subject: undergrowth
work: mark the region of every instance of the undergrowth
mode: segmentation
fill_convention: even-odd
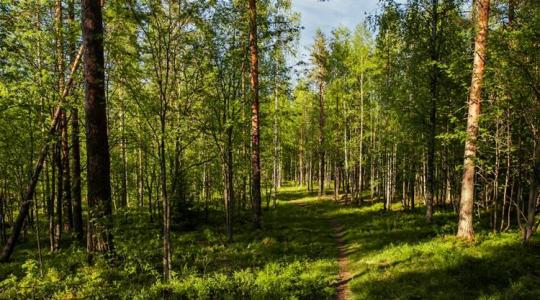
[[[336,219],[346,230],[345,239],[349,261],[348,270],[353,276],[349,283],[353,297],[359,299],[540,299],[540,253],[537,237],[529,247],[522,246],[518,232],[490,233],[479,220],[475,225],[478,234],[474,243],[467,243],[455,238],[456,218],[454,212],[441,209],[434,215],[433,225],[426,223],[422,206],[413,211],[404,211],[397,205],[390,211],[383,211],[380,203],[367,203],[359,207],[338,204],[328,199],[320,200],[296,188],[285,188],[280,195],[277,208],[264,211],[264,230],[252,230],[248,215],[236,215],[234,242],[227,242],[219,212],[214,212],[208,225],[200,225],[191,231],[177,230],[173,233],[173,266],[172,279],[165,284],[161,279],[161,244],[159,224],[150,222],[144,211],[135,209],[118,211],[115,216],[115,256],[112,261],[97,257],[90,263],[82,246],[65,241],[62,250],[53,253],[43,250],[43,267],[38,264],[35,237],[18,246],[11,262],[0,265],[0,299],[48,299],[79,298],[102,299],[155,299],[167,294],[174,299],[332,299],[337,281],[337,248],[328,219]],[[43,239],[40,246],[47,247],[47,241]]]

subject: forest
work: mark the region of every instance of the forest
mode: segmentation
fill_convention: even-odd
[[[378,8],[370,13],[350,12],[359,19],[353,28],[336,23],[331,31],[317,29],[306,48],[300,42],[306,20],[291,0],[0,0],[0,299],[540,299],[540,238],[536,232],[540,222],[540,0],[371,0]],[[302,0],[313,9],[345,0]]]

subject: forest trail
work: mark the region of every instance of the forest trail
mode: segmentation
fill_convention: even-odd
[[[334,231],[334,235],[339,252],[338,257],[339,272],[338,276],[337,291],[337,295],[336,299],[341,300],[351,299],[351,292],[350,287],[348,283],[352,277],[350,272],[348,271],[348,267],[349,261],[347,255],[347,247],[344,238],[345,230],[341,224],[334,218],[330,218],[329,222],[332,227]]]
[[[336,295],[335,299],[342,300],[352,299],[352,293],[350,287],[349,282],[353,277],[348,268],[349,262],[347,254],[347,245],[344,238],[346,230],[343,226],[335,217],[325,216],[328,223],[331,226],[336,245],[338,249],[337,264],[338,262],[339,270],[337,277],[338,281],[336,284]],[[297,205],[305,209],[315,210],[313,209],[318,205],[313,202],[306,203],[305,199],[305,195],[299,195],[298,198],[288,201],[289,203]]]

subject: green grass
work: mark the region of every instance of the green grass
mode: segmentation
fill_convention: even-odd
[[[222,223],[222,212],[212,212],[209,225],[201,225],[190,231],[174,231],[173,236],[173,280],[166,284],[161,283],[161,245],[159,225],[150,223],[145,212],[135,210],[119,211],[115,216],[115,243],[117,258],[111,263],[100,259],[89,265],[83,248],[65,241],[63,249],[55,254],[44,250],[44,275],[40,276],[34,237],[17,247],[12,262],[0,265],[0,299],[60,298],[70,296],[112,299],[152,299],[160,297],[165,289],[178,299],[329,299],[334,296],[338,269],[336,260],[338,251],[328,219],[333,218],[339,221],[346,230],[345,238],[350,272],[354,277],[348,282],[355,299],[540,299],[540,254],[537,237],[529,248],[522,246],[517,232],[493,234],[481,229],[481,223],[476,223],[477,235],[476,243],[469,244],[453,238],[457,220],[452,211],[435,213],[433,225],[425,223],[423,207],[404,213],[397,204],[392,211],[384,212],[380,203],[358,207],[340,205],[330,200],[316,200],[315,196],[297,188],[287,187],[281,190],[277,207],[264,212],[264,229],[252,231],[249,214],[236,216],[234,241],[227,244]]]

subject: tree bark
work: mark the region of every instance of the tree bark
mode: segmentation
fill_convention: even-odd
[[[430,106],[429,125],[430,127],[428,139],[427,179],[426,208],[426,218],[428,222],[432,222],[433,212],[433,202],[435,187],[434,177],[435,167],[435,154],[436,132],[436,118],[438,94],[438,50],[437,41],[438,33],[437,29],[438,25],[438,0],[432,0],[432,19],[431,30],[430,53],[432,62],[432,66],[430,82],[430,94],[431,92]]]
[[[62,201],[64,196],[63,189],[64,176],[63,167],[63,163],[61,155],[61,136],[55,143],[53,153],[53,159],[58,171],[57,177],[56,210],[56,214],[57,220],[54,229],[54,238],[53,249],[55,250],[59,249],[63,223],[62,212],[63,208]],[[64,89],[65,82],[64,75],[64,70],[65,66],[64,55],[63,24],[63,15],[62,0],[55,0],[55,46],[56,66],[56,70],[58,78],[57,85],[59,95]],[[65,122],[65,114],[64,109],[61,109],[59,117],[59,127],[62,135],[63,133],[63,125]]]
[[[61,128],[61,148],[62,170],[62,180],[63,184],[62,191],[62,198],[64,225],[64,232],[71,232],[73,225],[73,219],[71,191],[71,181],[70,166],[69,151],[68,138],[69,140],[68,131],[68,124],[67,115],[65,111],[62,113]]]
[[[83,242],[84,235],[82,213],[81,188],[81,176],[80,153],[79,130],[79,123],[78,110],[75,108],[73,108],[71,114],[72,138],[72,161],[73,165],[72,172],[72,176],[73,182],[72,187],[73,209],[73,227],[76,237],[78,241]]]
[[[108,139],[105,88],[104,63],[103,36],[102,7],[100,1],[82,0],[83,42],[85,46],[84,57],[84,75],[86,84],[85,99],[84,104],[86,119],[87,176],[88,219],[87,248],[88,252],[108,253],[112,251],[112,218],[110,172],[110,161]]]
[[[279,178],[280,172],[278,171],[279,165],[279,147],[280,149],[279,140],[279,102],[278,93],[277,70],[276,66],[274,77],[274,117],[273,140],[274,147],[273,152],[273,168],[272,179],[273,191],[272,196],[273,202],[273,206],[275,209],[277,199],[276,199],[278,191],[279,185],[280,187]]]
[[[253,218],[253,224],[255,228],[261,228],[261,182],[260,157],[260,138],[259,134],[260,126],[259,100],[258,57],[257,32],[257,13],[256,0],[249,0],[249,36],[250,58],[250,68],[251,102],[251,132],[252,154],[251,160],[252,168],[251,192],[252,194]]]
[[[474,189],[475,165],[477,146],[477,140],[479,123],[481,99],[481,94],[486,58],[486,47],[488,31],[490,0],[477,0],[475,8],[477,13],[473,71],[469,97],[469,105],[467,125],[467,138],[465,143],[464,164],[464,168],[462,184],[458,231],[457,236],[465,239],[474,240],[473,219]]]
[[[50,192],[47,199],[47,207],[48,217],[49,239],[50,251],[54,251],[55,248],[54,243],[55,222],[54,221],[54,202],[56,189],[55,186],[56,175],[55,174],[55,167],[54,163],[47,163],[47,166],[51,166],[52,171],[51,173]],[[46,169],[46,177],[48,177],[48,169]],[[51,157],[54,154],[50,153]]]
[[[72,165],[72,172],[71,193],[73,213],[73,229],[77,240],[82,243],[84,238],[83,222],[82,215],[81,188],[81,168],[80,161],[79,118],[77,105],[74,103],[71,112],[71,121]],[[70,35],[69,44],[70,61],[73,63],[77,56],[75,45],[75,37]],[[75,11],[74,0],[70,0],[68,8],[68,18],[72,27],[75,23]]]
[[[54,250],[58,250],[60,247],[60,242],[62,234],[63,228],[63,205],[62,201],[63,197],[63,163],[61,157],[61,148],[60,141],[57,141],[54,146],[54,161],[56,165],[58,171],[57,176],[57,182],[56,205],[56,220],[54,232]],[[63,119],[62,115],[64,114],[63,109],[60,116],[60,123],[62,123]]]
[[[226,143],[224,155],[225,155],[224,160],[223,168],[224,176],[224,203],[226,218],[226,228],[228,241],[232,241],[233,237],[233,198],[234,194],[233,167],[233,146],[232,142],[233,128],[232,126],[228,126],[226,130]]]
[[[162,260],[163,266],[163,277],[166,282],[170,279],[171,259],[170,230],[170,205],[167,190],[166,164],[165,135],[165,130],[166,126],[165,119],[165,111],[163,109],[161,117],[161,130],[159,146],[159,155],[160,171],[161,185],[162,207],[163,211],[162,215],[163,225],[163,256]]]

